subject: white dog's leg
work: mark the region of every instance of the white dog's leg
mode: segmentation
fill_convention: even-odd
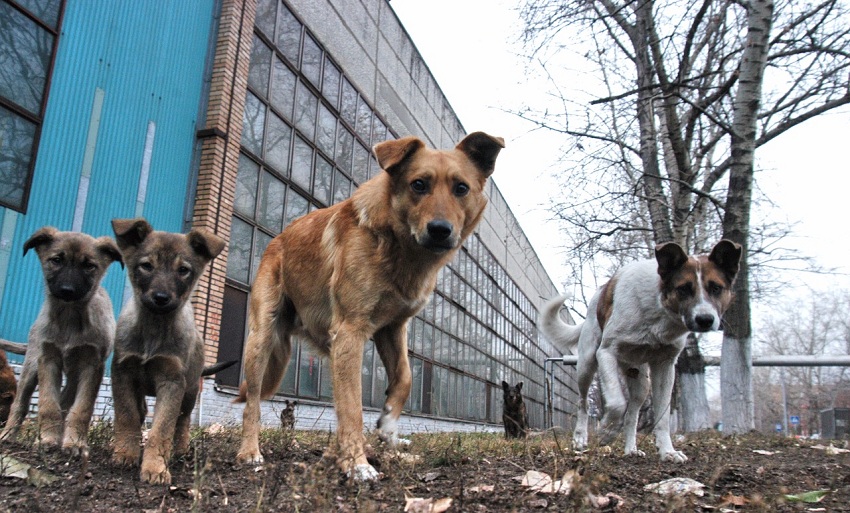
[[[670,435],[670,403],[672,399],[672,389],[675,377],[674,360],[670,360],[651,364],[651,377],[652,399],[655,421],[654,434],[661,461],[669,461],[680,464],[688,459],[686,455],[673,447]]]
[[[640,411],[649,391],[649,371],[648,366],[644,365],[639,368],[634,368],[624,369],[625,380],[629,393],[628,404],[624,420],[624,431],[625,441],[624,454],[629,455],[645,456],[645,452],[638,450],[636,444],[636,432]]]
[[[621,387],[619,376],[619,366],[616,355],[603,345],[597,352],[598,370],[601,389],[605,403],[605,413],[603,417],[600,444],[607,445],[615,438],[621,429],[623,418],[627,405],[625,396]]]

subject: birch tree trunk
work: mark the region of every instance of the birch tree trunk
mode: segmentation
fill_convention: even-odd
[[[752,386],[752,356],[751,351],[752,337],[749,286],[748,250],[751,202],[758,116],[774,7],[773,0],[751,0],[746,3],[748,24],[747,42],[741,62],[738,87],[733,104],[734,115],[731,142],[731,163],[726,208],[723,220],[723,237],[743,245],[741,265],[734,287],[735,299],[726,314],[721,357],[721,398],[723,414],[723,428],[725,432],[738,433],[754,429],[754,410]]]
[[[710,428],[711,424],[709,415],[710,410],[705,390],[705,363],[700,351],[696,335],[689,332],[687,345],[680,355],[676,365],[679,388],[679,405],[680,419],[679,426],[683,432],[692,432]]]

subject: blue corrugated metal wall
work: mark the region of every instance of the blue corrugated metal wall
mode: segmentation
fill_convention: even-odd
[[[91,132],[96,134],[87,198],[81,230],[94,236],[112,235],[110,220],[117,217],[134,217],[148,126],[152,122],[156,127],[143,215],[159,230],[180,231],[190,176],[194,137],[201,98],[205,60],[210,44],[215,0],[156,0],[68,0],[63,23],[27,215],[0,211],[0,219],[17,216],[13,238],[2,240],[3,248],[9,248],[7,272],[1,276],[0,337],[23,342],[44,298],[40,269],[34,252],[22,257],[23,242],[43,224],[70,231],[86,159],[87,141]],[[118,313],[120,306],[125,274],[118,265],[113,265],[104,281]],[[102,91],[102,110],[100,120],[91,119],[98,89]]]

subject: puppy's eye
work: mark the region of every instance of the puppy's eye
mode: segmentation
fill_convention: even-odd
[[[676,288],[676,291],[679,296],[684,298],[689,297],[693,295],[693,288],[691,283],[686,283],[688,284],[681,285]]]
[[[468,185],[464,183],[460,182],[455,185],[454,190],[454,194],[459,197],[462,197],[467,195],[470,189]]]
[[[417,179],[412,181],[410,185],[411,190],[415,193],[420,194],[426,194],[429,190],[428,183],[421,179]]]
[[[190,267],[186,266],[180,266],[177,270],[178,274],[182,277],[185,277],[191,274],[192,270]]]
[[[714,282],[710,282],[707,287],[708,293],[712,296],[717,296],[721,294],[723,292],[724,288],[723,286],[719,284]]]
[[[138,268],[144,271],[149,272],[153,270],[153,266],[151,263],[147,262],[143,262],[138,265]]]
[[[98,268],[96,264],[92,262],[87,262],[89,263],[84,264],[84,267],[87,272],[94,272]]]
[[[58,256],[54,256],[50,258],[49,257],[48,261],[53,264],[56,265],[60,265],[62,262],[62,258]]]

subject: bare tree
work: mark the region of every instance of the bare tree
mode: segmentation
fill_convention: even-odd
[[[558,110],[529,107],[516,113],[544,128],[565,134],[564,190],[552,210],[564,223],[575,259],[575,278],[582,279],[588,263],[603,257],[615,268],[622,260],[648,256],[654,244],[672,240],[697,253],[708,249],[721,235],[743,244],[747,252],[736,288],[737,298],[728,315],[723,345],[722,388],[725,429],[735,432],[753,427],[752,393],[750,383],[750,271],[763,262],[787,258],[765,234],[777,233],[776,227],[766,226],[754,233],[750,225],[755,149],[808,119],[849,103],[850,37],[846,6],[839,0],[808,4],[795,0],[780,1],[687,0],[683,2],[607,0],[526,0],[521,11],[525,24],[525,45],[554,84]],[[591,92],[566,94],[563,87],[580,72],[590,80]],[[569,72],[561,58],[572,49],[581,50]]]

